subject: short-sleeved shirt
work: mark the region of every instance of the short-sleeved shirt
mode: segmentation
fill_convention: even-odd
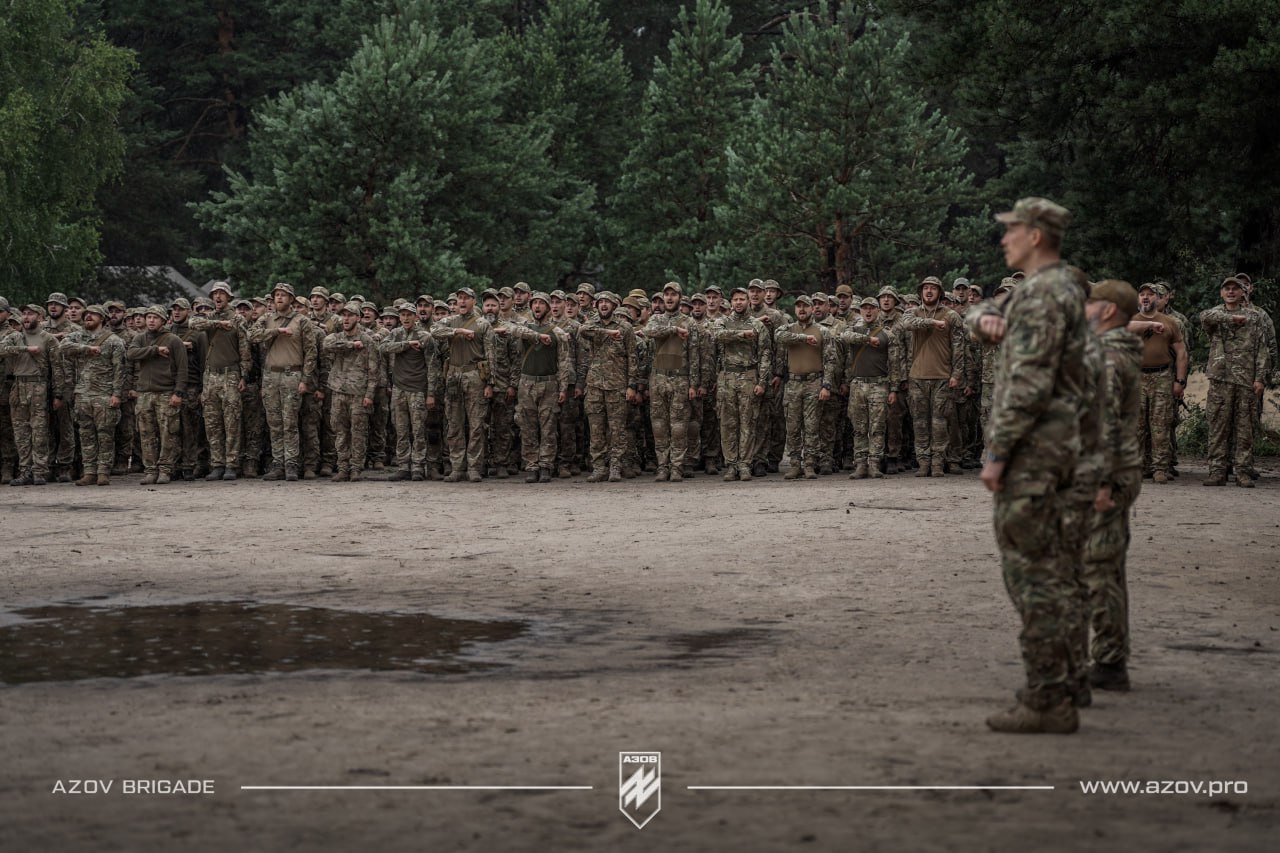
[[[1143,348],[1141,365],[1144,369],[1168,366],[1172,360],[1171,351],[1172,345],[1183,341],[1181,325],[1176,319],[1160,312],[1149,315],[1138,314],[1134,319],[1144,322],[1159,322],[1165,326],[1165,334],[1145,332],[1141,334]]]

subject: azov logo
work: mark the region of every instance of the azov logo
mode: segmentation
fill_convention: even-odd
[[[643,828],[661,809],[661,752],[619,752],[619,809],[638,828]]]

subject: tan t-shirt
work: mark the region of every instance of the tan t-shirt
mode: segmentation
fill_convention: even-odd
[[[1139,314],[1134,319],[1144,322],[1159,322],[1165,326],[1165,334],[1141,333],[1143,344],[1141,368],[1155,368],[1169,365],[1172,361],[1170,352],[1172,345],[1183,340],[1180,324],[1174,318],[1159,312],[1148,315]]]

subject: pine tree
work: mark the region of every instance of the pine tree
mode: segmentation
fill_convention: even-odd
[[[911,58],[910,40],[849,3],[836,10],[823,1],[813,13],[796,14],[785,25],[781,44],[775,48],[763,96],[754,101],[740,140],[731,143],[728,173],[728,200],[717,208],[717,216],[732,237],[706,256],[720,274],[736,280],[754,276],[774,277],[788,286],[833,288],[846,282],[862,293],[881,283],[910,284],[920,276],[953,268],[960,260],[945,233],[954,207],[970,194],[970,177],[962,161],[968,150],[960,134],[907,83],[904,70]]]
[[[611,201],[614,250],[609,257],[606,275],[617,287],[655,289],[671,277],[690,283],[699,280],[698,254],[717,244],[724,236],[723,225],[714,218],[713,207],[726,201],[726,154],[729,141],[740,131],[750,86],[745,74],[736,68],[743,50],[740,37],[729,37],[730,13],[721,0],[698,0],[693,8],[683,7],[678,15],[678,29],[670,41],[668,62],[656,58],[646,93],[638,135],[622,167],[619,193]]]

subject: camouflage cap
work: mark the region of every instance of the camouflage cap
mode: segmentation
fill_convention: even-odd
[[[356,301],[362,303],[368,301],[360,294],[353,294],[348,301]]]
[[[879,307],[879,304],[876,298],[868,296],[868,297],[863,298],[859,304],[859,307]]]
[[[825,304],[829,301],[828,296],[823,292],[819,291],[812,294],[811,297],[812,302],[816,303],[820,302]]]
[[[557,289],[550,292],[550,299],[555,300],[557,299],[562,300],[566,299],[566,295],[563,290]]]
[[[456,291],[448,294],[445,300],[449,303],[456,303],[458,299],[458,294]]]
[[[895,289],[891,286],[886,285],[886,286],[881,287],[877,294],[877,297],[882,297],[887,295],[893,297],[897,301],[901,301],[901,298]]]
[[[690,297],[681,296],[679,302],[679,307],[692,307],[692,303],[689,298]]]
[[[1225,277],[1220,286],[1220,289],[1230,286],[1239,287],[1243,289],[1245,286],[1245,282],[1238,276],[1233,276]]]
[[[1147,282],[1142,284],[1137,288],[1137,292],[1140,293],[1145,290],[1150,290],[1157,293],[1156,285],[1151,282]]]
[[[943,288],[940,279],[935,276],[926,276],[921,280],[917,286],[917,292],[920,292],[924,286],[932,284],[942,290]]]
[[[956,304],[957,299],[951,291],[944,291],[942,295],[942,300],[952,304]]]
[[[396,308],[397,313],[408,313],[416,315],[419,307],[412,303],[405,301]]]
[[[251,301],[256,304],[263,306],[268,306],[270,303],[268,298],[260,296],[254,296]]]
[[[1251,277],[1246,273],[1242,272],[1238,272],[1233,276],[1241,281],[1246,287],[1246,289],[1253,284]]]
[[[747,285],[747,289],[757,289],[764,290],[764,283],[760,278],[756,278],[749,281]]]
[[[700,293],[695,291],[689,298],[690,303],[700,302],[705,304],[707,301],[706,297],[704,293]]]
[[[852,297],[854,294],[852,287],[846,284],[840,284],[835,291],[836,296],[848,296]]]
[[[36,303],[29,303],[22,306],[20,310],[23,311],[32,311],[43,317],[47,317],[47,311],[45,307]]]
[[[664,294],[668,291],[673,291],[678,295],[683,295],[683,290],[681,285],[678,282],[670,281],[663,285],[662,291]]]
[[[483,290],[480,294],[480,299],[482,300],[490,298],[498,299],[499,295],[499,291],[496,289],[491,287]]]
[[[69,307],[68,299],[66,295],[60,292],[53,292],[47,297],[45,304],[58,304],[65,307]]]
[[[271,293],[274,297],[275,293],[282,291],[286,293],[290,296],[294,296],[295,292],[293,286],[286,282],[277,282],[272,288]]]
[[[1137,293],[1130,283],[1121,280],[1107,279],[1096,283],[1091,288],[1087,299],[1093,301],[1105,301],[1113,303],[1125,314],[1132,316],[1139,312],[1139,307]]]
[[[621,301],[621,306],[635,309],[639,311],[643,310],[643,303],[637,300],[633,297],[628,296]]]
[[[109,311],[114,308],[124,310],[126,306],[121,300],[109,300],[102,304]]]
[[[740,292],[745,295],[749,295],[748,289],[744,286],[734,286],[730,292],[730,296]]]
[[[198,308],[204,307],[202,308],[214,309],[216,307],[212,300],[207,297],[202,296],[196,298],[193,303],[193,307]]]
[[[419,305],[423,303],[429,305],[433,304],[434,300],[432,296],[425,294],[423,294],[418,296],[414,302],[414,304]]]
[[[510,287],[506,287],[504,286],[495,292],[492,289],[486,290],[486,293],[494,293],[499,297],[514,298],[514,290]]]
[[[1011,289],[1017,286],[1019,279],[1010,276],[1002,278],[1000,287],[1005,287]]]
[[[170,307],[189,311],[192,307],[190,302],[186,298],[180,297],[175,299],[170,303]]]
[[[241,298],[237,298],[232,301],[231,305],[234,309],[245,308],[252,308],[252,303],[249,299]]]
[[[322,286],[317,286],[312,288],[309,295],[312,296],[319,296],[323,297],[327,300],[331,294],[328,289]]]
[[[459,297],[464,296],[470,297],[472,299],[476,299],[476,292],[470,287],[465,286],[455,291],[455,295]]]
[[[643,288],[634,288],[628,294],[628,296],[645,301],[649,301],[650,297],[648,293]]]
[[[1167,288],[1162,284],[1157,282],[1152,285],[1157,296],[1162,297],[1168,296],[1169,292]]]
[[[605,290],[596,295],[596,301],[610,301],[616,306],[621,304],[621,301],[618,296],[610,291]]]
[[[1026,197],[1018,200],[1015,204],[1013,210],[995,215],[996,220],[1006,225],[1020,223],[1040,230],[1061,240],[1071,220],[1071,214],[1067,209],[1047,199],[1036,197]]]
[[[294,303],[303,308],[309,308],[309,303],[308,298],[299,294],[294,296]]]
[[[921,300],[920,296],[916,293],[909,293],[904,296],[903,301],[910,304],[920,304]]]
[[[68,299],[68,306],[71,303],[77,303],[83,307],[87,306],[85,300],[80,297],[76,296],[69,296]]]
[[[594,286],[590,283],[586,282],[581,282],[576,289],[576,293],[585,293],[589,295],[594,295],[596,291]]]
[[[108,316],[107,311],[102,305],[96,304],[92,304],[85,307],[84,314],[93,313],[105,318]]]
[[[766,290],[773,289],[782,292],[782,286],[775,280],[769,279],[764,281],[764,289]]]
[[[169,313],[163,306],[157,305],[152,305],[143,310],[144,315],[155,315],[160,317],[163,319],[168,319]]]
[[[531,293],[529,300],[531,302],[535,300],[541,300],[550,306],[551,300],[547,294],[541,291]]]
[[[432,302],[432,308],[439,309],[448,310],[449,306],[446,301],[441,300],[437,299]]]
[[[337,302],[344,305],[347,300],[344,294],[338,292],[334,292],[330,294],[329,299],[330,303]]]
[[[526,282],[522,281],[518,281],[512,288],[513,291],[521,291],[527,293],[532,293],[530,285]]]
[[[718,294],[723,296],[723,291],[718,285],[712,284],[703,289],[704,294],[708,294],[713,293]]]
[[[211,283],[209,290],[210,294],[220,291],[226,293],[229,297],[234,295],[231,287],[228,282],[220,280]]]
[[[358,316],[362,313],[363,304],[354,300],[346,302],[339,310],[339,314],[349,313]]]
[[[0,295],[0,311],[6,312],[10,311],[10,304],[6,298]]]
[[[971,286],[971,282],[968,278],[962,277],[958,277],[953,280],[952,286],[953,290],[962,288],[967,289]]]
[[[795,297],[794,304],[798,306],[802,304],[811,306],[814,300],[809,295],[801,294]]]

